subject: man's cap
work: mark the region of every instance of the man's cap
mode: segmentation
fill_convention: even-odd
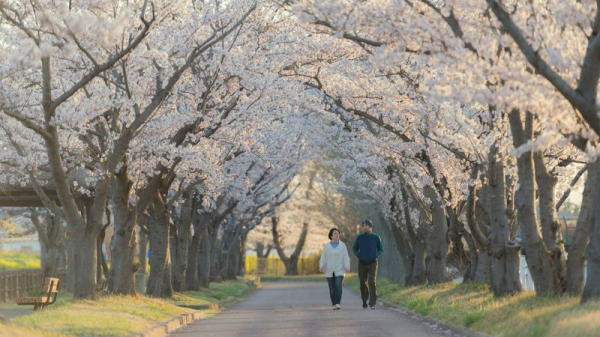
[[[372,228],[373,228],[373,224],[371,220],[367,218],[365,218],[362,222],[363,225],[367,225]]]

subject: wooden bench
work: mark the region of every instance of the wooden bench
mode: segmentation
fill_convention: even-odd
[[[55,303],[59,290],[60,279],[54,278],[46,277],[42,289],[42,296],[36,297],[24,297],[15,299],[18,305],[33,305],[35,310],[41,309],[51,304]]]

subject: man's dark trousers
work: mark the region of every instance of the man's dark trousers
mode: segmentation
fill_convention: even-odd
[[[365,264],[359,263],[358,267],[358,271],[360,284],[361,296],[363,303],[366,303],[369,299],[369,306],[375,306],[377,298],[376,279],[378,264],[376,259],[375,261],[369,264]]]

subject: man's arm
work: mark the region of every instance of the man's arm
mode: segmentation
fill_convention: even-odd
[[[353,247],[353,251],[356,257],[360,256],[359,255],[359,250],[358,235],[357,238],[355,240]]]
[[[383,252],[384,251],[381,237],[378,234],[378,243],[376,249],[376,257],[379,257]]]
[[[346,247],[344,245],[344,270],[347,272],[351,271],[350,270],[350,260],[348,252]]]

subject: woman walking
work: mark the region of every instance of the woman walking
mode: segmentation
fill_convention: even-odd
[[[325,274],[328,282],[331,301],[332,302],[333,310],[340,310],[341,308],[342,286],[344,274],[350,270],[350,260],[347,249],[345,244],[339,240],[340,236],[340,231],[336,228],[332,228],[330,231],[328,236],[331,242],[324,245],[319,263],[319,270]]]

